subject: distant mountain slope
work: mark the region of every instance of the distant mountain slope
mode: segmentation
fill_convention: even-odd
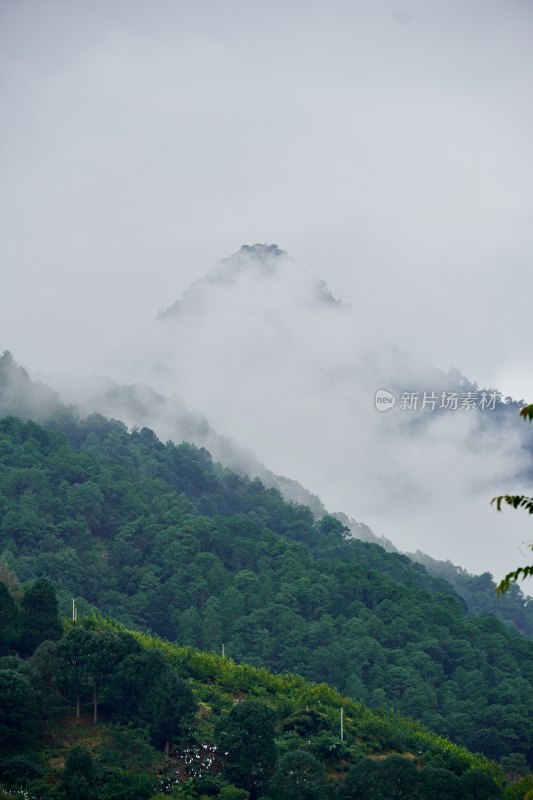
[[[17,364],[9,351],[4,351],[0,359],[0,413],[3,417],[8,414],[14,414],[23,419],[31,419],[37,421],[43,421],[49,419],[65,407],[58,395],[43,383],[33,381],[25,369]]]
[[[0,358],[0,416],[11,415],[46,423],[62,411],[76,409],[84,416],[95,412],[125,421],[128,426],[151,427],[161,439],[177,442],[186,441],[208,449],[216,460],[241,475],[260,478],[266,486],[278,489],[287,500],[309,506],[317,517],[325,515],[326,510],[318,497],[307,490],[295,480],[274,473],[258,461],[251,452],[214,430],[205,417],[188,409],[179,397],[166,398],[149,387],[140,385],[124,386],[107,378],[93,377],[76,381],[74,386],[64,388],[61,396],[43,383],[33,381],[25,369],[16,363],[11,353],[5,351]]]
[[[404,554],[415,562],[422,564],[431,575],[448,581],[465,603],[469,610],[477,614],[490,613],[505,622],[513,624],[520,632],[529,638],[533,638],[533,598],[524,594],[517,584],[512,584],[508,592],[502,596],[496,594],[496,582],[490,572],[479,575],[472,574],[449,561],[436,560],[422,551]],[[390,553],[400,553],[393,543],[384,537],[377,537],[368,526],[352,519],[342,513],[335,513],[333,516],[349,529],[354,537],[380,546]]]
[[[364,523],[358,521],[341,512],[336,512],[332,515],[341,522],[345,527],[349,529],[351,533],[354,537],[363,541],[378,545],[390,553],[398,553],[400,552],[390,540],[384,537],[380,537],[374,534],[370,527]],[[413,558],[414,561],[418,560]]]
[[[450,561],[443,562],[436,560],[418,550],[415,554],[408,554],[410,558],[422,564],[431,575],[448,581],[465,601],[469,609],[479,614],[484,613],[493,614],[504,621],[513,623],[520,631],[530,638],[533,638],[533,598],[524,595],[517,584],[512,584],[506,594],[502,596],[496,595],[496,582],[491,574],[473,575]]]
[[[22,581],[46,575],[57,584],[64,611],[69,612],[72,597],[77,597],[80,614],[92,606],[132,627],[147,629],[182,643],[217,651],[224,643],[227,656],[278,671],[296,672],[313,681],[327,681],[360,701],[415,717],[431,729],[497,759],[507,759],[514,753],[531,762],[533,734],[533,643],[492,617],[469,614],[449,583],[434,578],[407,557],[351,538],[340,522],[328,516],[317,522],[308,508],[285,503],[278,492],[219,467],[206,451],[187,444],[163,444],[146,428],[129,433],[123,424],[95,415],[82,421],[64,411],[55,421],[56,432],[11,417],[0,421],[0,560]]]

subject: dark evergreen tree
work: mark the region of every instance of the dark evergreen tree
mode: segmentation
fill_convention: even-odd
[[[447,770],[436,768],[430,766],[425,768],[420,776],[420,800],[432,800],[437,797],[440,800],[462,800],[464,796],[460,780],[455,774]]]
[[[137,650],[138,646],[132,636],[104,630],[90,631],[86,644],[87,648],[86,659],[84,655],[84,662],[89,680],[92,686],[93,704],[93,723],[98,722],[98,709],[101,689],[113,674],[120,663],[131,650]]]
[[[66,636],[58,643],[57,653],[61,670],[61,677],[64,684],[74,694],[76,706],[76,718],[80,719],[81,709],[81,695],[88,678],[92,666],[91,659],[94,650],[95,638],[94,632],[81,626],[76,626],[70,630]]]
[[[19,636],[19,613],[14,600],[6,585],[0,580],[0,656],[10,652],[16,643]]]
[[[465,800],[498,800],[501,796],[501,791],[498,786],[486,772],[480,769],[472,769],[462,775],[460,781],[462,793]]]
[[[47,578],[41,578],[36,580],[27,587],[21,601],[20,649],[23,654],[29,655],[44,641],[48,640],[57,641],[61,636],[63,628],[59,614],[56,593],[53,585]]]
[[[165,754],[169,755],[171,746],[175,738],[183,729],[184,722],[188,716],[192,714],[196,707],[196,702],[188,683],[178,676],[176,672],[167,666],[148,689],[139,710],[141,717],[148,723],[152,740],[155,745],[164,747]]]
[[[120,662],[110,677],[107,693],[107,701],[115,717],[123,722],[134,720],[145,722],[142,707],[145,703],[146,695],[149,688],[155,685],[169,667],[161,653],[155,650],[144,650],[140,652],[135,652],[128,655]]]
[[[327,780],[325,767],[320,761],[308,752],[297,750],[284,755],[280,760],[269,784],[269,793],[278,800],[325,800],[331,796],[330,787]]]
[[[22,746],[28,746],[30,734],[35,728],[35,721],[38,716],[38,696],[27,677],[14,669],[0,669],[0,753],[10,753]]]
[[[373,800],[392,800],[391,796],[385,793],[383,783],[383,770],[380,762],[368,758],[364,758],[359,761],[349,770],[344,781],[340,787],[338,792],[339,800],[368,800],[369,797]]]
[[[412,760],[398,756],[390,756],[382,762],[382,777],[381,790],[388,798],[398,798],[398,800],[405,798],[416,798],[419,787],[419,776],[418,771]]]
[[[226,778],[239,787],[247,789],[250,793],[251,800],[259,797],[271,774],[276,761],[277,754],[274,739],[274,714],[268,706],[256,700],[248,700],[236,704],[230,712],[221,719],[217,726],[216,735],[219,748],[224,758]]]
[[[94,800],[98,797],[96,784],[97,776],[97,769],[90,751],[81,746],[74,745],[69,752],[61,779],[60,786],[60,791],[63,796],[69,800]]]

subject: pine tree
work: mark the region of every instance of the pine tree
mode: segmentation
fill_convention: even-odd
[[[23,596],[21,604],[21,623],[20,646],[21,653],[25,655],[31,655],[41,642],[48,640],[56,641],[61,637],[63,628],[59,614],[57,600],[53,584],[47,579],[41,578],[29,585]]]

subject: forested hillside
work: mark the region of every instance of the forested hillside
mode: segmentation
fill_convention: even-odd
[[[432,558],[426,554],[418,552],[408,555],[418,562],[424,565],[428,572],[435,577],[444,579],[450,583],[464,600],[469,608],[479,613],[491,613],[503,620],[512,623],[529,638],[533,638],[533,597],[524,595],[517,583],[512,583],[504,595],[497,595],[496,590],[496,582],[490,573],[474,575],[449,561],[440,561]]]
[[[504,595],[498,595],[496,591],[497,583],[489,572],[479,575],[473,574],[449,561],[440,561],[419,550],[414,553],[405,553],[409,558],[425,567],[429,574],[449,582],[465,603],[468,609],[478,614],[492,614],[504,622],[513,624],[518,630],[529,638],[533,638],[533,598],[525,594],[517,583],[512,583]],[[368,526],[351,519],[343,513],[334,513],[335,518],[348,527],[354,537],[381,546],[389,553],[399,553],[398,549],[386,537],[377,537]]]
[[[72,597],[76,597],[80,614],[92,607],[134,628],[148,630],[180,643],[218,652],[224,642],[226,654],[236,660],[330,684],[375,708],[392,708],[417,719],[435,731],[518,770],[532,761],[533,707],[533,644],[491,616],[472,616],[447,582],[435,579],[405,556],[386,553],[382,548],[348,538],[340,522],[327,516],[318,523],[307,508],[285,503],[278,492],[238,476],[213,463],[208,453],[186,444],[163,444],[147,429],[129,432],[122,423],[95,416],[82,420],[63,412],[56,420],[57,431],[45,430],[35,423],[6,418],[0,422],[0,549],[5,579],[13,583],[48,576],[57,585],[63,611],[68,612]]]
[[[317,517],[324,516],[326,510],[318,497],[310,492],[295,480],[272,472],[249,452],[232,440],[216,432],[205,417],[191,410],[177,396],[165,397],[146,385],[123,385],[107,378],[77,379],[68,389],[63,386],[61,397],[47,385],[31,379],[25,369],[17,364],[10,351],[5,351],[0,357],[0,417],[14,415],[25,420],[30,419],[47,426],[59,412],[70,412],[74,406],[83,417],[95,412],[124,421],[130,427],[148,427],[157,431],[159,438],[177,442],[186,441],[208,449],[214,459],[241,475],[260,478],[267,487],[277,488],[285,499],[309,506]]]
[[[293,480],[273,473],[233,442],[215,432],[206,419],[192,412],[175,396],[172,400],[158,394],[146,386],[123,386],[109,379],[83,381],[70,399],[77,401],[76,410],[83,416],[96,412],[125,421],[129,426],[148,427],[156,426],[160,437],[177,442],[184,440],[207,448],[215,459],[239,474],[259,477],[266,487],[277,488],[286,500],[307,505],[318,519],[322,518],[327,512],[320,499]],[[533,639],[533,604],[515,583],[503,598],[495,595],[496,582],[488,575],[472,575],[449,562],[438,561],[419,551],[408,556],[423,564],[430,574],[449,581],[470,610],[479,613],[491,613],[506,622],[512,623],[527,636]],[[23,419],[32,419],[45,426],[54,426],[54,419],[61,413],[72,414],[74,407],[68,405],[46,385],[32,380],[26,371],[16,363],[11,354],[6,351],[0,358],[0,417],[13,414]],[[400,552],[389,539],[376,536],[368,526],[339,512],[333,515],[350,529],[355,538],[379,545],[389,552]],[[507,414],[512,405],[506,404],[505,409]]]
[[[20,795],[37,800],[145,800],[169,795],[190,800],[218,797],[222,800],[320,800],[378,798],[414,800],[445,796],[451,800],[514,800],[533,784],[529,776],[508,786],[496,765],[424,730],[421,726],[390,713],[375,713],[324,685],[311,685],[295,675],[273,675],[262,669],[236,665],[232,659],[202,653],[142,634],[133,634],[114,623],[90,616],[71,623],[60,620],[53,584],[40,578],[13,595],[0,581],[0,704],[0,797],[7,798]]]

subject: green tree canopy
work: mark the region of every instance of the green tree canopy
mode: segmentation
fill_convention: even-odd
[[[142,718],[148,723],[152,740],[156,746],[164,746],[165,753],[169,755],[171,744],[183,728],[184,721],[196,708],[196,702],[188,683],[168,666],[163,671],[148,689],[139,710]]]
[[[310,753],[303,751],[297,750],[286,754],[280,759],[269,785],[269,793],[279,800],[324,800],[331,796],[326,776],[326,771],[324,765]]]
[[[59,614],[56,594],[53,584],[47,578],[40,578],[31,583],[25,590],[21,603],[21,621],[20,648],[23,653],[29,655],[37,648],[40,643],[46,640],[58,640],[61,636],[63,628]]]
[[[4,655],[10,651],[16,643],[19,635],[19,614],[18,609],[14,600],[6,585],[0,580],[0,656]]]
[[[38,708],[38,696],[27,677],[14,669],[0,669],[0,752],[10,752],[16,747],[27,743],[28,738],[34,727],[34,720],[37,716]]]
[[[275,764],[277,755],[274,740],[275,731],[274,726],[275,717],[273,711],[266,705],[256,700],[247,700],[236,704],[229,713],[222,717],[216,728],[216,737],[219,749],[224,760],[224,771],[229,781],[241,788],[247,789],[250,793],[251,800],[255,800],[259,796]]]

